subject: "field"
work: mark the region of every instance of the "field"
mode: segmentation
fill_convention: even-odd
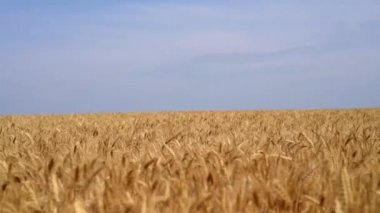
[[[352,110],[267,111],[142,113],[70,115],[0,116],[0,212],[219,212],[378,212],[380,208],[380,109]]]

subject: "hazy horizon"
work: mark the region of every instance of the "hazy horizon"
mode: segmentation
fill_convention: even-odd
[[[106,1],[94,0],[55,2],[50,1],[26,2],[5,0],[0,3],[0,114],[44,114],[110,112],[128,112],[214,110],[295,109],[340,108],[371,108],[380,107],[380,15],[380,2],[372,0],[355,1],[351,0],[339,0],[311,2],[299,1],[193,1]]]

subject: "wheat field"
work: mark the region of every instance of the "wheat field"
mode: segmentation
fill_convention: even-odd
[[[139,113],[127,113],[71,115],[0,116],[0,212],[144,212],[333,212],[380,212],[380,109],[354,109],[348,110],[265,111],[197,112]]]

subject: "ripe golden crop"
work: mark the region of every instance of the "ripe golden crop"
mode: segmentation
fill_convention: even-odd
[[[73,115],[0,116],[0,212],[211,212],[375,212],[380,209],[380,109],[355,110],[266,111],[240,112],[189,112]]]

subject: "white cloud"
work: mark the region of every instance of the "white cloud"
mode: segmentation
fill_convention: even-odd
[[[118,105],[117,99],[132,99],[138,101],[134,106],[154,106],[154,100],[166,100],[167,104],[161,103],[160,108],[171,106],[183,107],[191,102],[193,106],[217,107],[219,103],[229,104],[231,100],[240,101],[234,104],[247,108],[253,107],[252,103],[264,100],[257,96],[278,97],[278,93],[284,86],[289,87],[297,83],[306,89],[324,92],[318,89],[318,85],[323,83],[322,79],[331,77],[332,81],[342,80],[333,85],[339,90],[350,89],[348,85],[357,78],[361,80],[362,89],[370,94],[374,84],[371,80],[380,78],[375,72],[379,69],[379,62],[374,58],[380,50],[378,32],[380,3],[368,1],[333,1],[261,2],[241,1],[225,3],[210,2],[206,3],[126,3],[87,11],[61,12],[57,14],[50,12],[42,13],[34,11],[11,14],[2,14],[0,24],[5,32],[0,37],[0,62],[6,87],[19,89],[8,92],[7,88],[0,91],[0,96],[17,102],[24,92],[42,101],[52,99],[56,100],[53,94],[60,94],[65,98],[78,94],[89,97],[89,101],[97,102],[110,97],[110,104]],[[296,91],[284,87],[284,91],[295,92],[302,98],[302,88]],[[15,21],[12,25],[4,25],[8,17]],[[97,100],[92,91],[102,97]],[[351,103],[357,103],[358,98],[353,98]],[[314,80],[314,84],[301,83]],[[210,101],[205,105],[201,105],[204,100]],[[70,90],[65,89],[66,84],[70,86]],[[183,94],[191,98],[187,101]],[[292,101],[284,96],[283,100]],[[255,91],[251,98],[251,91]],[[301,103],[301,99],[294,102]],[[74,99],[81,100],[79,96]],[[366,79],[366,75],[372,78]]]

